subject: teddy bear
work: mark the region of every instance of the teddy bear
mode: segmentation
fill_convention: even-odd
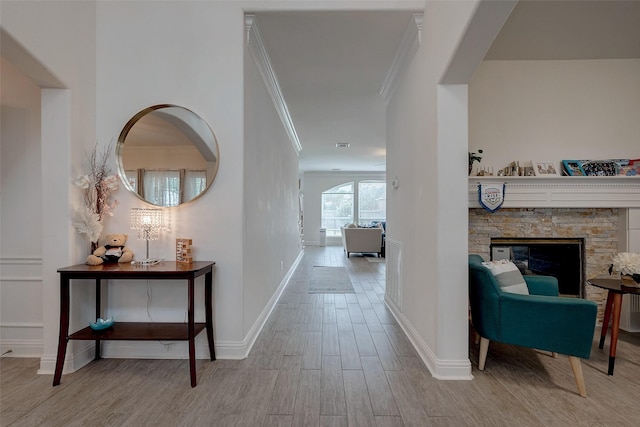
[[[132,251],[127,247],[125,245],[128,235],[124,234],[108,234],[106,237],[106,244],[97,248],[93,253],[94,254],[88,256],[86,261],[88,265],[99,265],[105,262],[109,262],[128,263],[132,261],[134,255]]]

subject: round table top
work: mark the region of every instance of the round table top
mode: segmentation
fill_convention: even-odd
[[[618,278],[595,278],[587,280],[587,284],[588,284],[617,293],[628,294],[640,294],[640,286],[630,277],[622,276],[622,279]]]

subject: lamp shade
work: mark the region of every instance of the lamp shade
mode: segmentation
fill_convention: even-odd
[[[158,240],[160,237],[160,231],[165,229],[165,217],[163,209],[155,208],[132,208],[130,214],[130,219],[131,229],[137,230],[138,239],[145,240]]]

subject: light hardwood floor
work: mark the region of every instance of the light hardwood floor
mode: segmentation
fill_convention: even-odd
[[[432,377],[383,303],[385,263],[371,263],[359,256],[345,257],[341,247],[310,247],[305,249],[304,257],[246,360],[198,361],[198,387],[189,387],[187,360],[134,360],[106,359],[92,363],[73,374],[65,375],[60,386],[51,387],[51,375],[37,375],[38,359],[5,358],[1,360],[0,387],[0,426],[373,426],[384,427],[407,426],[640,426],[640,336],[621,332],[614,377],[607,376],[608,340],[604,350],[599,350],[595,339],[591,359],[582,362],[589,397],[581,398],[577,392],[567,357],[552,358],[529,349],[491,343],[485,372],[477,371],[477,349],[471,341],[470,353],[475,379],[471,381],[439,381]],[[309,294],[306,289],[313,265],[347,266],[356,294]]]

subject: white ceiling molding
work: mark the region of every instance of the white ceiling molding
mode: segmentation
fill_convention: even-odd
[[[414,13],[411,18],[399,47],[389,70],[388,71],[379,93],[387,104],[395,89],[400,73],[413,57],[422,43],[422,33],[423,13]]]
[[[247,14],[245,18],[246,35],[247,45],[261,75],[286,132],[296,152],[300,153],[302,147],[296,131],[285,100],[279,85],[277,77],[273,68],[267,51],[264,45],[262,36],[259,30],[256,17],[255,15]]]

